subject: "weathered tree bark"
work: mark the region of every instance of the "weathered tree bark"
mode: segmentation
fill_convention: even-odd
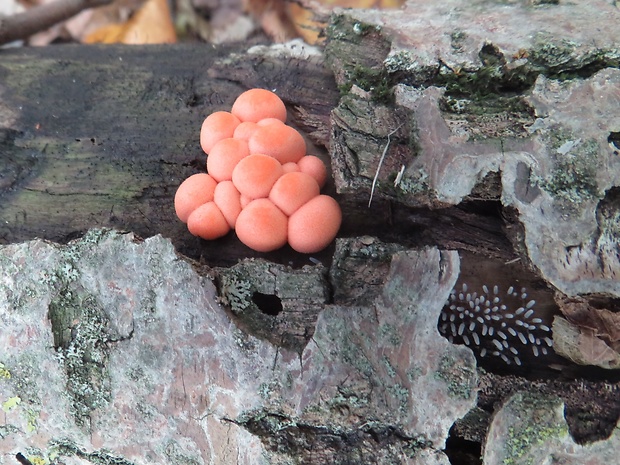
[[[194,258],[206,257],[210,264],[232,264],[245,256],[262,256],[242,246],[233,236],[210,243],[192,237],[174,215],[173,196],[182,179],[204,169],[206,157],[198,145],[201,121],[211,112],[229,108],[238,94],[250,87],[274,88],[288,105],[292,120],[316,145],[316,152],[327,161],[325,151],[330,139],[330,113],[340,97],[331,73],[320,56],[304,54],[301,43],[287,49],[275,52],[259,48],[253,54],[238,48],[220,48],[179,45],[163,47],[88,47],[70,46],[2,51],[0,65],[3,77],[0,87],[0,110],[2,159],[0,185],[0,243],[11,243],[39,237],[63,243],[93,227],[111,227],[133,231],[145,238],[159,233],[171,239],[180,252]],[[377,234],[389,240],[467,248],[507,259],[515,258],[497,220],[479,222],[476,215],[460,209],[440,211],[408,208],[376,198],[368,215],[368,188],[343,197],[344,235]],[[267,255],[272,260],[287,263],[296,256],[287,249]],[[330,257],[332,249],[319,256]]]
[[[94,227],[112,227],[148,237],[160,234],[170,239],[178,251],[196,260],[216,277],[219,295],[230,306],[237,325],[253,335],[301,356],[326,305],[335,305],[338,313],[354,310],[364,325],[357,348],[388,347],[388,336],[375,327],[392,318],[418,295],[402,291],[450,268],[445,257],[428,269],[415,259],[418,280],[403,257],[392,263],[394,254],[430,246],[459,251],[460,263],[454,296],[489,287],[527,289],[522,304],[547,326],[568,310],[566,296],[584,295],[579,316],[603,309],[606,323],[618,308],[618,214],[620,207],[617,146],[620,123],[615,113],[620,88],[615,37],[594,38],[571,18],[613,23],[617,16],[608,4],[537,6],[523,3],[469,10],[456,0],[433,6],[411,0],[404,12],[353,11],[333,16],[325,59],[299,44],[273,48],[150,47],[62,48],[4,51],[0,55],[0,123],[2,134],[0,176],[0,242],[13,243],[38,237],[65,242]],[[172,201],[177,186],[187,176],[204,169],[205,158],[198,144],[199,123],[212,111],[229,108],[236,95],[248,87],[274,88],[289,106],[292,122],[306,133],[320,155],[332,163],[335,183],[327,188],[343,206],[344,222],[337,245],[316,256],[327,268],[300,272],[309,259],[286,248],[270,254],[251,253],[231,235],[214,243],[194,239],[174,216]],[[620,409],[616,371],[588,373],[553,353],[539,358],[537,350],[503,365],[499,358],[485,365],[497,371],[484,377],[477,410],[454,429],[455,435],[482,443],[490,413],[517,388],[563,398],[571,431],[580,440],[604,439],[615,427]],[[290,438],[271,428],[274,412],[245,419],[242,425],[274,449]],[[462,326],[445,326],[443,334],[469,346]],[[481,347],[502,344],[489,336],[474,348],[481,364],[486,363]],[[520,29],[540,27],[553,17],[552,33],[529,34]],[[613,356],[598,365],[613,366],[614,330],[602,340]],[[572,329],[589,343],[598,341],[574,320]],[[299,278],[304,281],[307,297],[289,293]],[[400,430],[390,433],[389,441],[413,441]],[[579,30],[579,44],[566,42],[566,30]],[[270,262],[245,261],[232,268],[239,258],[264,257]],[[375,174],[379,173],[371,207],[367,206]],[[358,334],[344,323],[339,334]],[[454,17],[449,7],[459,4],[463,9]],[[539,347],[543,337],[522,344]],[[376,323],[367,304],[375,301]],[[444,289],[436,277],[430,289]],[[475,25],[494,25],[483,33]],[[303,425],[289,434],[304,434]],[[323,325],[322,337],[333,333]],[[397,393],[385,403],[395,405]]]

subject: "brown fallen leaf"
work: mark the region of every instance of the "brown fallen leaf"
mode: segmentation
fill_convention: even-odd
[[[555,299],[564,317],[556,317],[553,324],[553,330],[554,348],[557,353],[581,365],[592,365],[610,369],[620,368],[620,315],[605,308],[597,308],[591,305],[587,299],[580,297],[570,297],[557,293]]]
[[[590,304],[590,302],[584,298],[578,297],[569,297],[561,295],[556,295],[556,301],[563,315],[571,322],[576,325],[594,330],[597,336],[611,343],[620,342],[620,313],[613,312],[605,308],[598,308]]]
[[[276,42],[284,42],[299,36],[287,10],[287,2],[284,0],[244,0],[244,10],[251,14],[260,25],[264,32],[272,38]]]
[[[136,44],[150,44],[173,43],[177,40],[176,34],[170,11],[168,5],[167,0],[148,0],[144,4],[130,19],[123,23],[106,25],[102,27],[85,37],[84,43],[113,43]]]
[[[584,328],[573,324],[561,317],[555,316],[552,329],[553,329],[554,351],[558,354],[566,358],[579,365],[588,365],[600,367],[606,369],[616,369],[620,368],[620,354],[614,350],[604,341],[599,338],[592,329]]]

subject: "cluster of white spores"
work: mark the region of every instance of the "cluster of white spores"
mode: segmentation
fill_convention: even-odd
[[[453,289],[441,313],[438,328],[441,334],[450,341],[457,344],[461,343],[473,349],[481,358],[490,355],[497,356],[508,364],[522,365],[523,350],[530,350],[535,357],[548,354],[553,344],[550,327],[535,315],[535,300],[528,300],[526,289],[522,288],[518,291],[512,286],[507,289],[505,295],[501,296],[499,287],[496,285],[491,288],[483,284],[481,293],[469,291],[467,284],[463,283],[460,290]]]

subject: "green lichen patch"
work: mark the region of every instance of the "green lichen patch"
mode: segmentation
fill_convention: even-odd
[[[244,278],[242,274],[235,272],[220,275],[219,283],[220,295],[222,303],[230,308],[236,314],[242,314],[253,305],[251,297],[254,290],[250,281]]]
[[[49,450],[47,455],[52,463],[56,463],[57,460],[66,457],[75,457],[96,465],[134,465],[134,463],[122,457],[115,455],[104,449],[95,451],[89,452],[81,448],[75,443],[69,439],[52,439],[50,442]]]
[[[109,346],[110,338],[107,332],[108,321],[103,310],[93,296],[87,294],[85,290],[75,285],[71,286],[67,285],[51,300],[49,307],[49,318],[51,322],[58,359],[63,363],[66,374],[66,392],[70,398],[76,423],[81,426],[87,426],[89,416],[92,411],[105,405],[109,402],[111,395],[110,380],[107,366],[109,354]]]
[[[605,68],[618,68],[620,64],[620,54],[617,49],[609,49],[594,47],[583,50],[582,44],[567,38],[556,38],[546,32],[540,32],[534,37],[533,44],[528,53],[528,58],[532,65],[539,68],[549,77],[562,80],[579,79],[587,78]]]
[[[465,360],[465,357],[458,356],[454,352],[450,355],[445,355],[441,358],[440,363],[435,375],[439,379],[445,382],[447,385],[448,394],[453,397],[467,400],[472,398],[475,394],[475,390],[477,383],[477,375],[473,364]]]
[[[17,427],[11,424],[2,424],[4,425],[0,425],[0,440],[4,439],[12,435],[19,434],[21,433],[21,430]]]
[[[391,103],[392,99],[392,88],[394,84],[389,77],[388,73],[382,68],[372,67],[368,67],[358,64],[351,68],[347,76],[349,82],[339,87],[342,94],[346,94],[354,85],[371,94],[373,101],[383,103]]]
[[[365,352],[365,347],[372,347],[375,345],[366,334],[362,333],[354,334],[349,333],[343,335],[340,344],[338,355],[342,361],[354,368],[367,380],[380,380],[381,378],[375,367],[373,362]]]
[[[48,465],[53,463],[45,457],[46,454],[38,448],[34,447],[28,447],[24,449],[22,456],[26,458],[30,464],[35,465]]]
[[[369,385],[358,384],[354,386],[341,385],[337,387],[337,393],[330,399],[326,403],[327,408],[331,412],[339,413],[345,415],[352,413],[360,412],[364,409],[368,408],[371,402],[371,389]]]
[[[41,408],[41,400],[38,386],[35,380],[41,376],[39,368],[40,361],[27,353],[23,353],[12,359],[10,367],[6,366],[11,376],[3,378],[0,378],[0,382],[6,383],[12,398],[18,398],[19,402],[14,405],[17,409],[19,415],[25,423],[25,429],[29,432],[37,430],[38,419]],[[4,408],[8,404],[3,404]],[[6,398],[0,401],[6,401]]]
[[[326,32],[328,37],[325,52],[327,62],[336,75],[336,79],[342,95],[346,94],[354,85],[370,93],[375,101],[384,102],[392,102],[392,90],[394,84],[383,64],[383,62],[390,50],[390,42],[381,36],[381,28],[355,20],[345,15],[333,15]]]
[[[584,201],[602,197],[597,178],[600,167],[600,147],[598,142],[592,139],[582,140],[568,131],[561,129],[549,131],[544,138],[553,162],[553,169],[544,177],[534,177],[534,180],[540,188],[550,193],[562,208],[570,210]]]
[[[413,196],[425,195],[430,195],[435,196],[430,188],[429,181],[429,174],[422,168],[420,168],[416,171],[407,173],[396,184],[394,190],[396,197],[405,201]]]
[[[298,270],[258,259],[247,259],[232,267],[217,270],[216,282],[221,301],[238,320],[238,324],[245,332],[262,339],[266,339],[275,345],[301,352],[312,335],[318,314],[329,298],[328,287],[325,277],[325,270],[321,267],[304,267]],[[238,345],[242,347],[248,345],[236,337]]]
[[[539,462],[532,450],[548,441],[560,441],[569,435],[567,424],[559,418],[557,412],[563,405],[558,398],[534,393],[524,392],[515,394],[506,406],[512,419],[517,419],[508,426],[508,433],[505,446],[505,455],[502,463],[509,465],[517,464],[522,465],[533,465]]]
[[[11,373],[1,361],[0,363],[0,378],[9,379],[11,378]]]
[[[476,68],[470,69],[463,68],[459,69],[441,69],[431,84],[446,88],[446,93],[453,96],[470,98],[476,100],[483,100],[489,96],[510,94],[524,91],[533,85],[540,71],[524,67],[509,68],[503,63],[496,61],[484,64]]]

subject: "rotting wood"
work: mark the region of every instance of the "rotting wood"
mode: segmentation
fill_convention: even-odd
[[[134,231],[145,237],[161,233],[172,239],[178,251],[205,262],[229,265],[246,256],[265,256],[251,253],[231,236],[210,244],[191,237],[173,215],[172,200],[176,187],[184,177],[204,168],[204,157],[199,148],[197,134],[201,119],[210,112],[229,107],[236,95],[246,88],[256,86],[276,89],[293,111],[295,122],[325,146],[329,137],[329,113],[340,97],[327,69],[317,62],[256,55],[252,59],[245,51],[177,46],[138,48],[116,47],[83,49],[79,47],[64,47],[43,52],[37,50],[3,51],[0,58],[3,85],[0,89],[0,111],[3,135],[2,149],[9,166],[3,166],[1,200],[2,242],[18,242],[38,236],[63,242],[92,227],[107,226]],[[346,211],[342,235],[355,236],[369,233],[400,244],[420,246],[430,244],[479,252],[507,261],[519,258],[504,234],[503,227],[519,227],[518,222],[504,222],[499,214],[485,214],[491,209],[501,210],[496,183],[493,196],[484,188],[460,207],[437,210],[407,207],[378,198],[370,211],[366,207],[369,191],[362,189],[368,179],[358,179],[357,191],[339,198]],[[296,256],[287,248],[266,257],[276,263],[307,264],[307,258]],[[333,247],[317,257],[329,262]],[[377,162],[382,150],[374,150],[371,161]],[[359,143],[377,142],[364,136]],[[384,125],[387,132],[397,126]],[[308,77],[300,86],[301,77]]]
[[[330,113],[340,98],[330,71],[318,57],[288,58],[260,53],[248,54],[239,49],[175,45],[135,47],[121,46],[67,46],[5,50],[0,53],[0,148],[3,160],[0,179],[0,243],[14,243],[38,237],[64,243],[94,227],[111,227],[134,232],[145,238],[159,233],[170,238],[181,253],[210,264],[230,265],[245,257],[266,257],[275,262],[302,265],[310,262],[287,248],[268,254],[255,253],[240,244],[233,233],[218,241],[208,242],[192,237],[174,215],[173,196],[182,179],[204,169],[205,157],[199,146],[198,135],[202,118],[214,111],[229,108],[236,96],[248,87],[274,88],[287,104],[293,123],[302,129],[316,145],[313,150],[325,159],[329,135]],[[362,189],[358,194],[339,196],[345,217],[341,235],[377,234],[389,241],[423,245],[437,243],[449,249],[460,244],[508,259],[515,258],[501,231],[501,222],[491,219],[477,225],[474,219],[464,232],[461,225],[468,215],[462,208],[439,211],[407,208],[376,198],[370,210],[366,207],[369,191]],[[334,249],[330,248],[316,256],[327,264]]]
[[[217,110],[229,109],[236,96],[249,87],[270,87],[267,80],[275,65],[268,65],[266,58],[244,56],[237,65],[224,59],[241,50],[208,46],[173,45],[136,47],[118,46],[93,47],[75,46],[5,50],[0,53],[0,148],[3,160],[0,166],[1,243],[13,243],[36,237],[65,242],[96,226],[133,231],[145,238],[159,233],[170,238],[182,253],[197,258],[225,258],[231,264],[248,252],[232,236],[212,246],[192,237],[174,215],[173,196],[183,178],[204,169],[206,157],[199,145],[199,129],[205,116]],[[278,93],[289,106],[293,122],[312,132],[314,121],[325,121],[337,98],[337,91],[328,71],[314,60],[275,60]],[[218,61],[229,63],[218,65],[221,77],[212,77]],[[302,117],[294,109],[298,107],[305,109]],[[305,77],[300,88],[299,76]]]

